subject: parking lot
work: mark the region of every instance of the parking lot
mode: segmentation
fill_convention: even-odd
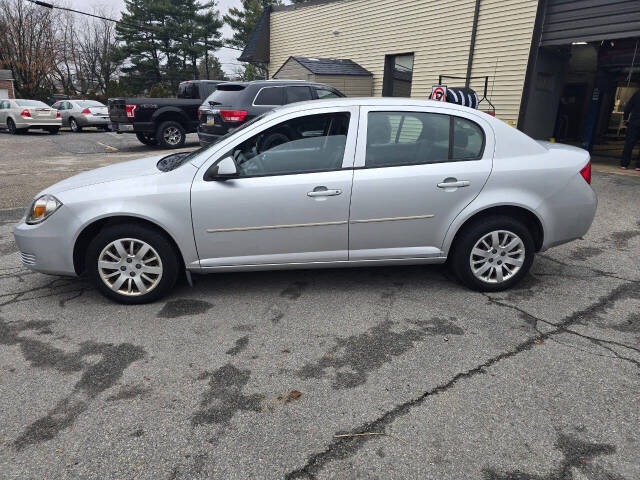
[[[454,281],[445,268],[429,266],[218,274],[195,278],[195,287],[181,283],[167,300],[144,306],[123,306],[107,301],[82,280],[42,275],[23,269],[11,234],[32,196],[51,183],[87,169],[162,152],[142,145],[131,135],[62,132],[56,136],[33,132],[15,137],[0,131],[0,398],[2,402],[0,469],[3,478],[234,479],[340,479],[631,480],[640,478],[640,175],[596,165],[592,182],[600,201],[596,221],[586,238],[538,255],[530,276],[514,290],[497,294],[472,293]],[[197,147],[197,137],[190,135],[186,148]]]

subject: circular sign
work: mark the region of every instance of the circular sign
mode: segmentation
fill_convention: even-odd
[[[447,87],[442,85],[436,85],[432,87],[431,99],[433,100],[445,102],[446,101],[446,97]]]

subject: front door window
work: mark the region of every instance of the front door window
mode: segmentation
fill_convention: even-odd
[[[348,112],[338,112],[300,117],[282,123],[258,134],[235,147],[231,152],[236,163],[240,177],[249,177],[307,173],[336,170],[342,168],[350,116]]]

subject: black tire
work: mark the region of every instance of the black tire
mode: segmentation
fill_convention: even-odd
[[[11,118],[7,119],[7,128],[10,134],[16,135],[17,134],[21,133],[16,127],[15,123]]]
[[[185,130],[181,124],[175,121],[165,121],[160,124],[156,131],[155,137],[159,146],[164,148],[171,149],[181,148],[184,144],[186,139],[186,134]]]
[[[59,127],[51,127],[46,129],[50,134],[54,135],[59,133]]]
[[[111,128],[109,126],[104,126],[99,128],[105,132],[107,132],[111,131]]]
[[[70,117],[69,120],[69,124],[70,128],[72,131],[77,133],[82,132],[82,128],[73,117]]]
[[[136,133],[136,138],[142,143],[146,145],[156,145],[157,143],[155,137],[146,134]]]
[[[171,242],[162,231],[145,226],[132,223],[109,226],[103,228],[90,243],[86,253],[85,263],[87,276],[104,296],[119,303],[126,304],[142,304],[152,302],[166,295],[174,286],[178,277],[180,262],[178,258],[178,253]],[[102,278],[98,266],[98,261],[103,250],[111,243],[119,239],[133,239],[147,243],[156,251],[161,261],[162,273],[157,284],[145,294],[130,295],[119,293],[108,286]],[[124,265],[135,273],[135,268],[140,266],[135,261]]]
[[[512,287],[522,280],[528,273],[532,265],[535,253],[535,247],[533,237],[531,233],[524,223],[514,218],[506,216],[495,216],[490,218],[485,217],[472,222],[459,233],[449,255],[450,265],[453,271],[460,281],[468,287],[476,291],[494,292],[506,290]],[[509,278],[497,283],[490,283],[479,278],[474,273],[471,266],[471,256],[474,246],[484,237],[494,231],[505,231],[517,235],[524,246],[524,256],[520,269]],[[496,252],[495,262],[502,262],[501,252]],[[498,268],[496,263],[493,268]]]

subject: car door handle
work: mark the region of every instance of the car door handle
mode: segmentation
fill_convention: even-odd
[[[307,196],[311,197],[315,197],[336,196],[342,194],[342,190],[336,189],[328,189],[325,187],[317,187],[312,191],[307,193]]]
[[[471,185],[470,181],[463,180],[463,181],[442,182],[442,183],[437,184],[437,187],[445,189],[450,188],[456,188],[467,187]]]

